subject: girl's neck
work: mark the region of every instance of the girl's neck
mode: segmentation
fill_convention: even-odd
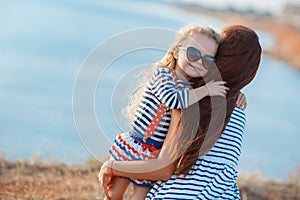
[[[176,67],[174,70],[178,79],[183,81],[186,82],[190,81],[191,79],[191,77],[190,77],[181,70],[180,67]]]

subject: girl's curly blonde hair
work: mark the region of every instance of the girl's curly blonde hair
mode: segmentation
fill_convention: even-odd
[[[153,65],[152,69],[144,71],[144,75],[139,86],[135,91],[138,91],[132,95],[129,100],[129,105],[123,110],[123,114],[129,119],[129,124],[133,123],[134,119],[135,113],[138,107],[144,92],[145,88],[151,77],[153,73],[157,67],[165,67],[173,69],[177,68],[176,67],[176,63],[177,59],[174,57],[174,53],[177,48],[181,46],[184,41],[189,38],[192,34],[197,33],[203,34],[208,36],[212,38],[216,41],[217,44],[219,44],[223,41],[222,36],[217,33],[214,29],[209,26],[187,25],[178,31],[176,39],[174,43],[171,47],[166,53],[162,59]]]

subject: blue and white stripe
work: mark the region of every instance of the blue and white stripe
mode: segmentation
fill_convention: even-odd
[[[187,84],[180,80],[177,80],[177,85],[174,77],[169,69],[165,67],[159,67],[155,72],[149,84],[146,88],[144,93],[140,104],[137,110],[135,115],[135,119],[132,125],[132,128],[134,131],[144,135],[145,132],[155,115],[159,107],[162,103],[168,107],[168,108],[161,121],[151,137],[154,140],[158,142],[163,142],[167,134],[171,118],[171,109],[183,109],[188,107],[188,91],[189,89]]]
[[[158,181],[151,189],[146,198],[147,200],[154,199],[199,199],[204,200],[211,199],[226,200],[240,199],[239,190],[236,183],[237,173],[237,166],[241,152],[244,128],[245,124],[245,114],[243,110],[235,108],[230,119],[230,120],[220,138],[211,150],[204,156],[199,158],[191,169],[186,177],[173,175],[168,181]]]

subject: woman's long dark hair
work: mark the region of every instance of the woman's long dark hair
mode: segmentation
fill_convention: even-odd
[[[177,165],[175,169],[175,174],[187,174],[190,169],[199,157],[206,154],[212,147],[220,136],[229,120],[235,106],[237,95],[242,88],[252,81],[255,76],[259,66],[261,55],[261,48],[257,34],[253,30],[241,25],[234,25],[222,29],[222,33],[224,37],[224,41],[220,45],[218,50],[216,62],[217,66],[217,71],[211,70],[206,78],[197,80],[193,80],[194,84],[193,87],[198,87],[203,85],[210,80],[217,80],[221,79],[227,82],[226,86],[230,88],[227,94],[226,99],[221,97],[207,97],[203,99],[197,104],[192,105],[188,109],[182,110],[182,114],[180,122],[176,131],[180,142],[175,145],[173,154],[173,158],[177,158]],[[219,74],[219,76],[214,75]]]

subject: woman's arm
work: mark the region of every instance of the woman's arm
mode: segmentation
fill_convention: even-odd
[[[172,150],[173,152],[173,147],[172,143],[176,143],[176,139],[174,131],[176,126],[179,122],[181,114],[181,110],[173,109],[172,111],[172,115],[169,129],[166,137],[164,145],[161,150],[159,155],[156,159],[135,161],[115,161],[111,164],[112,160],[109,160],[103,163],[101,170],[99,174],[99,180],[103,176],[109,176],[113,171],[114,175],[127,177],[135,179],[160,180],[167,180],[173,174],[175,163],[170,157]],[[237,106],[243,109],[247,106],[245,94],[239,93],[237,100]],[[166,141],[172,141],[173,142],[166,142]]]
[[[160,158],[148,160],[132,161],[117,161],[109,160],[104,163],[104,169],[100,169],[105,170],[104,174],[107,175],[111,175],[113,172],[113,175],[127,177],[134,179],[160,180],[168,180],[171,176],[173,174],[174,168],[174,162],[169,162],[169,160],[163,158],[165,157],[163,156],[158,157]],[[100,172],[99,174],[101,174],[101,171]]]
[[[135,161],[115,161],[109,160],[104,162],[98,175],[100,181],[102,185],[108,184],[109,180],[109,176],[113,174],[117,176],[122,176],[131,178],[136,179],[159,180],[168,180],[174,172],[175,162],[170,157],[172,150],[172,146],[169,142],[165,142],[161,150],[159,155],[156,159]],[[174,136],[174,132],[175,128],[179,121],[181,116],[181,111],[176,109],[172,109],[172,115],[170,125],[165,141],[168,141],[176,139]],[[174,141],[170,142],[173,143]]]

